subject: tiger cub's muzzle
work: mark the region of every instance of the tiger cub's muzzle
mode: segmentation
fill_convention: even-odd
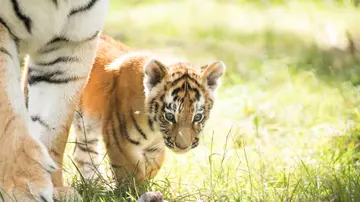
[[[175,138],[169,137],[164,137],[164,142],[167,147],[176,153],[184,153],[190,150],[191,149],[196,148],[199,144],[199,139],[198,137],[192,138],[184,138],[187,136],[182,136],[180,135]]]

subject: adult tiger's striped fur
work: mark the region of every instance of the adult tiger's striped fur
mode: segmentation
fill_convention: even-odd
[[[6,201],[14,198],[18,201],[53,201],[53,185],[62,186],[61,169],[55,170],[61,166],[65,144],[71,124],[76,103],[79,93],[86,82],[88,74],[94,60],[99,34],[104,22],[109,0],[0,0],[0,7],[0,188]],[[29,55],[29,77],[28,81],[29,95],[28,112],[24,102],[24,97],[20,87],[20,61],[25,55]]]
[[[177,153],[182,153],[198,146],[199,142],[199,135],[209,117],[214,102],[215,90],[219,83],[219,79],[225,71],[225,66],[223,62],[215,62],[205,66],[201,69],[193,66],[187,62],[171,62],[165,63],[165,59],[158,58],[149,52],[138,52],[128,51],[127,47],[107,36],[103,35],[100,40],[94,65],[91,72],[89,81],[86,85],[82,94],[78,109],[74,116],[73,127],[77,137],[77,144],[74,151],[75,160],[85,178],[92,178],[96,168],[104,157],[98,154],[99,139],[102,135],[113,171],[118,182],[122,180],[130,172],[134,174],[137,180],[142,181],[154,177],[162,165],[164,160],[166,147]]]

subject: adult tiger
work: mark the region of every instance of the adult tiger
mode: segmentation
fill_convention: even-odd
[[[0,187],[3,191],[3,197],[7,200],[14,198],[18,201],[52,201],[53,185],[62,186],[61,169],[55,172],[56,168],[61,166],[65,144],[71,124],[78,95],[86,82],[89,70],[93,63],[99,34],[104,22],[108,5],[108,0],[29,0],[25,1],[15,0],[0,0],[0,7]],[[29,77],[28,81],[29,95],[28,112],[26,109],[19,82],[20,74],[20,58],[29,55]]]
[[[198,146],[199,142],[199,134],[209,117],[214,101],[216,88],[219,84],[219,79],[225,71],[225,66],[223,62],[216,62],[206,65],[202,69],[194,67],[190,63],[159,58],[149,52],[128,51],[128,47],[103,34],[100,40],[94,65],[90,74],[90,78],[82,93],[77,112],[74,116],[73,127],[77,137],[77,144],[74,151],[74,159],[85,178],[92,178],[96,168],[104,157],[98,154],[99,138],[103,138],[116,179],[120,182],[130,172],[134,174],[137,180],[142,181],[154,177],[163,164],[166,147],[177,153],[182,153]]]

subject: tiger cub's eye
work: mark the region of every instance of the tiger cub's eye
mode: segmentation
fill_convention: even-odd
[[[173,114],[171,113],[165,113],[165,119],[170,122],[175,122],[175,118]]]
[[[192,121],[197,122],[201,121],[203,116],[201,115],[203,114],[197,114],[194,116],[194,120]]]

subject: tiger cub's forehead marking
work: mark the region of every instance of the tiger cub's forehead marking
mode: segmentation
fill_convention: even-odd
[[[166,105],[168,105],[166,111],[180,112],[184,110],[185,108],[193,112],[201,112],[202,107],[205,103],[205,97],[204,99],[205,94],[200,86],[199,75],[190,71],[186,71],[189,69],[180,69],[172,72],[172,78],[167,89],[170,90],[166,94],[164,98]]]

